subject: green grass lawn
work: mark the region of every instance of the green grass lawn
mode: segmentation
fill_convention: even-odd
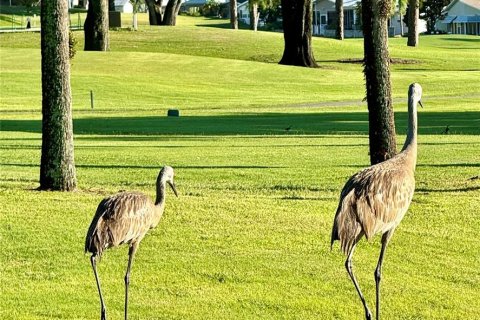
[[[72,62],[72,82],[76,164],[79,187],[75,193],[37,192],[41,141],[41,99],[39,33],[0,34],[1,107],[0,158],[0,239],[3,245],[1,256],[0,319],[96,319],[99,313],[98,296],[88,257],[83,254],[84,237],[100,199],[119,190],[140,190],[153,197],[155,179],[162,164],[174,166],[179,199],[168,193],[166,213],[159,226],[150,232],[140,246],[131,274],[130,319],[362,319],[363,311],[337,246],[330,252],[329,236],[340,190],[348,177],[368,164],[368,125],[361,65],[339,61],[362,58],[361,39],[337,40],[314,38],[314,52],[321,68],[307,69],[277,65],[283,46],[282,34],[217,28],[226,21],[181,16],[178,27],[142,27],[139,32],[111,31],[111,51],[106,53],[79,51]],[[391,57],[416,63],[392,65],[393,90],[399,148],[405,139],[407,86],[418,81],[424,88],[424,108],[419,111],[419,148],[416,191],[412,205],[387,249],[382,282],[382,314],[384,319],[477,319],[480,313],[479,233],[480,179],[469,179],[480,174],[480,38],[448,35],[420,37],[420,48],[407,48],[405,39],[390,39]],[[98,267],[109,315],[112,320],[123,317],[123,280],[127,259],[127,247],[107,251]],[[374,309],[375,291],[374,272],[380,247],[378,236],[372,244],[362,240],[354,256],[354,268],[370,307]],[[179,108],[180,118],[166,118],[168,108]],[[90,108],[90,90],[94,91],[95,107]],[[83,32],[74,32],[82,44]],[[449,134],[442,134],[448,124]]]

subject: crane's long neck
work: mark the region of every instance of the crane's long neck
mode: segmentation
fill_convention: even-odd
[[[155,205],[158,206],[163,206],[163,205],[165,202],[165,193],[166,195],[165,189],[166,183],[163,181],[162,180],[160,176],[159,176],[157,180],[156,187],[156,196]]]
[[[408,164],[411,165],[413,170],[415,170],[417,153],[417,101],[410,95],[408,99],[408,122],[407,135],[406,140],[401,152],[406,154],[407,158]]]

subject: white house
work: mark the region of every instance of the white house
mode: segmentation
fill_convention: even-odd
[[[335,0],[314,0],[313,5],[313,35],[332,37],[335,37],[335,25],[337,18],[335,7]],[[346,38],[357,37],[363,37],[359,22],[355,10],[356,4],[361,0],[344,0],[344,35]],[[389,31],[389,36],[397,36],[402,34],[402,23],[403,25],[403,33],[406,34],[408,29],[405,23],[401,22],[398,6],[394,15],[390,19],[388,23]],[[423,20],[419,20],[419,27],[421,33],[426,30],[425,23]]]
[[[436,23],[437,30],[454,34],[459,34],[480,35],[480,0],[453,0],[442,12],[444,18]]]
[[[133,6],[130,2],[129,0],[115,0],[114,2],[115,10],[116,12],[129,13],[133,13]]]
[[[207,4],[207,0],[187,0],[182,3],[181,7],[181,11],[184,12],[198,12],[200,8]],[[228,0],[217,0],[215,1],[219,4],[225,4],[229,2]]]
[[[237,4],[237,16],[239,21],[241,21],[246,24],[250,24],[250,16],[249,5],[248,0]]]

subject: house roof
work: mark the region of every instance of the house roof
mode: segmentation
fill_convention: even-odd
[[[457,18],[453,21],[456,23],[471,23],[480,22],[480,16],[457,16]]]
[[[443,23],[450,23],[457,18],[455,17],[457,16],[445,16],[444,18],[439,20],[440,21]]]
[[[459,2],[464,3],[464,4],[474,8],[480,9],[480,1],[476,0],[453,0],[449,5],[444,8],[443,12],[447,12],[454,6]]]

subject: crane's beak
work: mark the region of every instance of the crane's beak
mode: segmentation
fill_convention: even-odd
[[[421,107],[423,108],[423,106],[420,100],[418,102]]]
[[[178,197],[178,193],[176,189],[175,184],[172,182],[168,181],[168,183],[172,189],[174,193],[176,196],[177,197]]]

